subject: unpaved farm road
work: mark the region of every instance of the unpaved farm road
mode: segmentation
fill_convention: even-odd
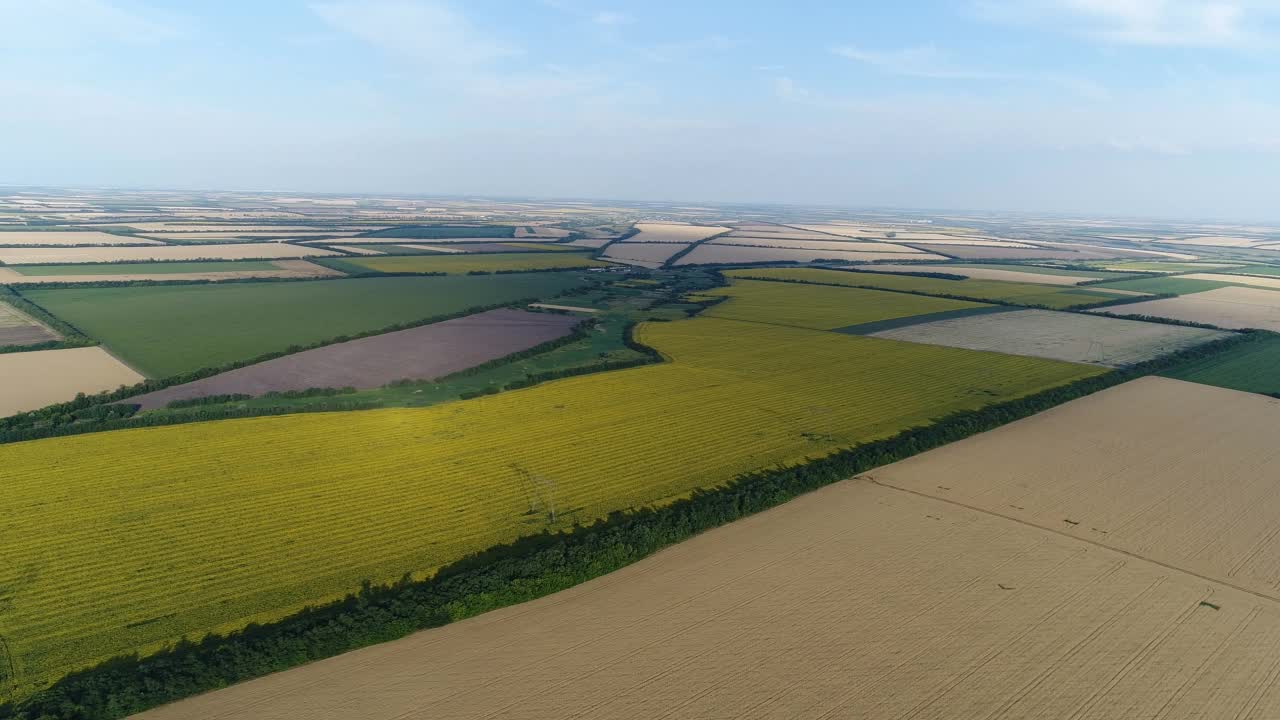
[[[1237,591],[1200,567],[1185,573],[1175,553],[1153,564],[1133,549],[1112,550],[1105,536],[1076,537],[1042,521],[1031,506],[1015,519],[994,510],[997,494],[964,507],[934,495],[981,490],[967,479],[923,472],[935,453],[988,440],[1025,442],[1038,432],[1047,433],[1035,447],[1047,465],[1077,449],[1069,438],[1059,442],[1056,415],[1161,407],[1160,395],[1181,391],[1184,383],[1151,379],[1112,389],[975,438],[875,471],[876,478],[844,481],[673,547],[621,571],[549,597],[179,702],[138,716],[147,719],[288,719],[705,718],[1256,718],[1280,718],[1280,604],[1262,593]],[[1252,421],[1280,419],[1280,404],[1257,405],[1257,396],[1211,389]],[[1120,514],[1141,509],[1144,527],[1156,520],[1162,505],[1127,496],[1121,487],[1100,508]],[[1174,479],[1170,493],[1193,498],[1205,486],[1230,494],[1221,477],[1198,474]],[[1221,416],[1198,420],[1198,395],[1184,416],[1170,420],[1185,432],[1198,421],[1206,433]],[[1102,464],[1091,477],[1100,485],[1125,485]],[[1114,423],[1141,435],[1149,430],[1121,415]],[[1221,435],[1204,440],[1199,452],[1216,453]],[[1125,463],[1126,438],[1115,439],[1116,462]],[[1273,551],[1236,548],[1256,561]],[[1085,477],[1072,492],[1096,492]],[[991,475],[1002,477],[998,454]]]

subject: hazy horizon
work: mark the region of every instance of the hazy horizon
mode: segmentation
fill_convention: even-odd
[[[1256,221],[1277,220],[1271,190],[1280,184],[1280,86],[1277,82],[1280,3],[1271,1],[1101,0],[978,1],[850,8],[812,2],[763,5],[540,1],[520,2],[309,2],[192,4],[125,0],[0,1],[8,36],[0,54],[0,90],[19,111],[0,116],[0,182],[10,186],[152,188],[453,196],[622,199],[640,202],[733,203]]]

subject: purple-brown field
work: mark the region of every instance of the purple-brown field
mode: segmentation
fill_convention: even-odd
[[[428,325],[309,350],[222,373],[215,376],[141,395],[126,401],[140,405],[143,410],[162,408],[172,401],[231,394],[262,395],[269,392],[331,387],[375,388],[400,379],[434,379],[568,335],[582,318],[555,314],[528,312],[504,308]]]

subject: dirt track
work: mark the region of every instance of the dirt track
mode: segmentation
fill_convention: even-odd
[[[1242,500],[1276,496],[1268,473],[1233,474],[1274,460],[1273,443],[1256,444],[1280,418],[1280,402],[1213,388],[1190,392],[1191,407],[1169,413],[1183,382],[1149,379],[1115,389],[870,474],[880,482],[911,483],[902,489],[863,479],[841,482],[772,510],[696,537],[618,572],[552,596],[177,703],[139,716],[148,720],[222,720],[470,718],[859,718],[965,720],[980,718],[1227,718],[1261,720],[1280,716],[1280,600],[1205,577],[1203,564],[1184,572],[1176,555],[1154,563],[1137,556],[1146,550],[1198,539],[1218,548],[1245,538],[1218,517],[1214,491]],[[1050,501],[1069,497],[1113,518],[1131,514],[1146,543],[1113,550],[1083,523],[1076,528],[1028,503],[1026,517],[1007,517],[1010,492]],[[1144,464],[1170,475],[1163,485],[1139,488],[1115,472]],[[1280,560],[1280,550],[1266,543],[1234,548],[1257,567]],[[970,507],[931,495],[960,495],[993,508]],[[1158,500],[1160,488],[1191,503],[1172,506]],[[1209,394],[1224,405],[1218,412],[1202,413]],[[1166,443],[1142,442],[1161,430],[1174,433]],[[1274,536],[1274,506],[1253,513],[1270,519]],[[1106,444],[1111,457],[1099,458],[1097,443]],[[1030,471],[1004,462],[1011,454]],[[1148,455],[1172,450],[1167,462]],[[1183,506],[1208,517],[1182,516]],[[1196,455],[1191,471],[1175,474]],[[1228,475],[1211,471],[1228,461]],[[1059,491],[1056,482],[1080,476]]]
[[[270,392],[325,387],[375,388],[399,379],[433,379],[567,335],[582,319],[563,315],[500,309],[451,320],[305,351],[128,399],[145,410],[163,407],[171,401],[227,394],[261,395]]]

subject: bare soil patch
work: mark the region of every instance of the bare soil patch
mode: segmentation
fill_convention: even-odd
[[[615,243],[607,248],[602,257],[606,259],[653,268],[660,267],[666,260],[687,248],[689,244],[664,243]]]
[[[1234,329],[1255,328],[1280,332],[1280,292],[1267,289],[1244,287],[1224,287],[1176,297],[1129,304],[1101,310],[1122,315],[1146,315],[1207,324]]]
[[[1280,277],[1266,277],[1245,275],[1210,273],[1193,273],[1177,276],[1186,279],[1234,283],[1264,288],[1280,289]]]
[[[92,394],[139,382],[144,378],[99,347],[64,349],[0,354],[0,417],[74,399],[78,392]]]
[[[145,410],[163,407],[171,401],[229,394],[261,395],[270,392],[326,387],[375,388],[400,379],[435,379],[564,336],[580,322],[580,318],[548,313],[533,313],[505,308],[433,324],[309,350],[226,372],[212,377],[131,398],[126,402],[139,404]]]
[[[1227,332],[1043,310],[1021,310],[1017,311],[938,320],[872,333],[874,337],[987,351],[1117,367],[1138,363],[1205,342],[1226,337]]]
[[[13,245],[32,245],[36,246],[47,245],[66,246],[89,245],[143,245],[162,244],[155,240],[117,235],[96,231],[0,231],[0,246]]]

